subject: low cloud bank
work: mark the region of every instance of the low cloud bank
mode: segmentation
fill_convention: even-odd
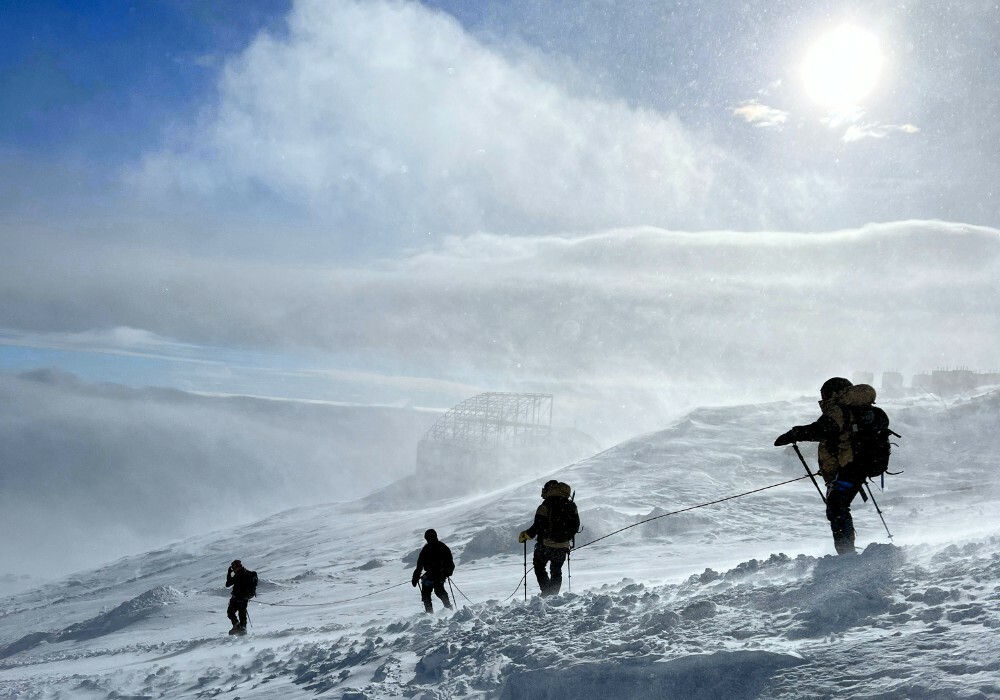
[[[20,376],[0,375],[0,444],[4,444],[4,466],[0,496],[0,528],[6,535],[0,543],[0,558],[10,573],[44,575],[69,571],[186,536],[250,521],[292,506],[352,499],[414,471],[415,445],[436,415],[407,409],[347,407],[235,398],[206,398],[175,391],[130,389],[112,385],[91,385],[57,372],[41,371]]]
[[[993,367],[1000,320],[995,311],[1000,285],[1000,231],[940,222],[900,222],[826,234],[709,232],[679,233],[650,228],[616,230],[588,236],[509,237],[484,234],[451,239],[435,250],[361,268],[327,267],[150,255],[142,251],[80,251],[73,265],[38,258],[36,266],[0,262],[0,325],[24,336],[127,327],[175,341],[160,350],[180,357],[175,343],[260,350],[276,353],[314,352],[329,358],[331,367],[370,371],[374,377],[431,378],[496,389],[554,384],[585,393],[607,386],[622,392],[674,385],[748,387],[813,385],[820,376],[863,369],[914,372],[945,366]],[[143,333],[119,333],[122,347]]]

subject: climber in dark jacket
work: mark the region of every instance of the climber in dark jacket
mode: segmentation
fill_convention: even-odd
[[[248,619],[247,606],[250,598],[256,595],[257,576],[256,572],[248,570],[242,565],[241,561],[237,559],[232,562],[227,572],[226,587],[232,589],[230,601],[227,610],[227,615],[233,626],[228,634],[245,634]]]
[[[420,582],[421,588],[421,596],[426,613],[433,613],[433,606],[431,596],[432,590],[442,602],[446,609],[452,609],[451,601],[444,587],[444,583],[454,572],[455,566],[451,551],[447,545],[439,541],[435,529],[428,529],[424,535],[426,543],[419,554],[415,570],[412,575],[411,583],[415,588]]]

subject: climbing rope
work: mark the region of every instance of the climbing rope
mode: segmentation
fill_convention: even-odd
[[[517,585],[512,593],[500,603],[504,603],[510,600],[520,591],[522,583],[526,582],[527,574],[534,570],[533,564],[529,570],[520,578]]]
[[[462,596],[467,600],[469,604],[475,606],[476,604],[459,588],[457,584],[454,584],[453,579],[449,576],[448,583],[450,588],[453,587],[451,600],[457,603],[457,601],[454,595],[454,589],[457,589]],[[470,610],[475,618],[486,627],[491,627],[491,625],[481,618],[481,616],[473,610]]]
[[[323,606],[336,605],[354,601],[373,596],[384,592],[411,583],[408,581],[384,588],[362,595],[347,599],[320,603],[306,604],[294,604],[270,603],[263,601],[257,600],[257,604],[278,607],[318,607]]]
[[[635,527],[666,517],[717,504],[796,482],[810,477],[806,475],[756,489],[654,516],[626,526],[574,548],[574,552]],[[342,604],[369,597],[406,585],[407,581],[359,596],[342,600],[309,604],[292,604],[270,603],[258,600],[257,604],[278,607],[316,607]],[[521,588],[522,583],[526,583],[527,574],[535,569],[532,565],[519,580],[514,592],[500,602],[505,603],[514,597]],[[471,604],[475,604],[459,589],[460,594]]]
[[[450,601],[455,602],[456,600],[454,590],[455,586],[450,576],[446,579],[451,593]],[[475,604],[466,596],[459,588],[459,592],[468,600],[470,604]]]
[[[731,500],[792,483],[810,477],[806,475],[778,483],[704,503],[688,507],[651,517],[619,529],[572,549],[573,552],[591,545],[632,528],[639,526],[658,519]],[[527,574],[519,580],[519,582],[513,593],[501,602],[506,602],[516,595]],[[533,565],[529,571],[533,570]]]
[[[624,531],[655,520],[673,515],[720,503],[767,490],[799,481],[810,477],[807,475],[785,481],[738,494],[733,495],[712,501],[684,508],[655,516],[629,525],[619,529],[574,548],[575,551],[591,545]]]

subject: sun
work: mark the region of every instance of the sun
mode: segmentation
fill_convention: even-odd
[[[871,32],[855,26],[843,25],[820,37],[808,51],[801,66],[801,73],[806,90],[811,98],[824,107],[839,110],[857,106],[876,86],[884,60],[877,37]]]

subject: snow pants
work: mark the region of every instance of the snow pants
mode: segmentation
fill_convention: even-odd
[[[853,500],[861,490],[863,483],[855,483],[851,481],[837,480],[829,484],[827,494],[826,516],[830,523],[835,547],[838,554],[852,554],[856,552],[855,545],[855,531],[850,507]]]
[[[533,564],[540,591],[541,596],[557,595],[560,591],[562,578],[561,572],[569,550],[567,548],[551,547],[537,541],[533,555]],[[550,571],[545,570],[547,564]]]
[[[429,613],[433,613],[433,607],[431,595],[432,591],[441,601],[446,609],[452,609],[451,601],[448,594],[444,587],[444,580],[436,581],[425,576],[420,579],[421,587],[421,597],[425,608],[425,612]]]
[[[234,627],[246,628],[247,622],[247,608],[249,600],[245,598],[239,598],[232,595],[227,610],[227,615]]]

